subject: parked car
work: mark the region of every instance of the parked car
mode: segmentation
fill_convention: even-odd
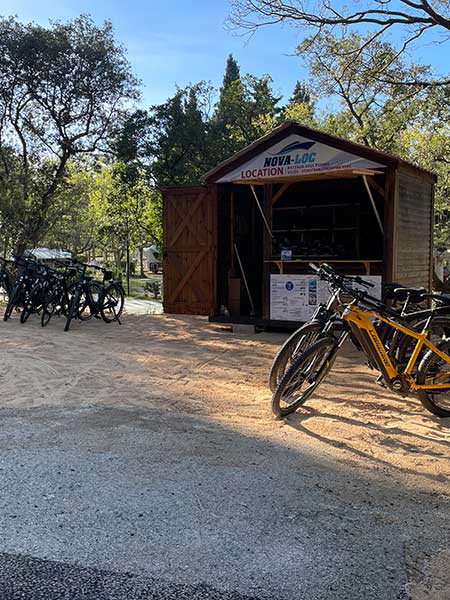
[[[146,257],[149,270],[154,273],[158,273],[162,266],[161,261],[161,255],[156,246],[152,245],[144,250]]]

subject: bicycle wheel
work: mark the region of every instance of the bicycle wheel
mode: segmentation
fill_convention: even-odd
[[[272,411],[279,418],[289,415],[306,402],[332,367],[339,347],[334,337],[327,337],[318,340],[297,357],[282,378],[272,398]]]
[[[52,294],[43,306],[42,310],[41,321],[41,326],[44,327],[48,324],[51,319],[53,315],[61,304],[61,300],[62,296],[61,289]]]
[[[7,305],[3,318],[4,321],[7,321],[11,315],[11,314],[15,307],[21,303],[21,299],[23,295],[23,290],[22,283],[14,287]]]
[[[72,297],[70,304],[69,312],[66,321],[64,329],[65,333],[69,330],[71,323],[73,319],[79,317],[79,309],[80,303],[81,291],[79,288]]]
[[[417,377],[417,383],[421,385],[428,384],[437,384],[450,383],[450,364],[429,350],[424,357],[419,366]],[[440,417],[450,417],[450,389],[438,389],[434,390],[419,390],[419,398],[423,406],[432,413]],[[449,354],[450,350],[450,340],[446,340],[436,345],[443,353]]]
[[[87,321],[100,312],[99,299],[101,295],[102,291],[102,285],[94,281],[90,281],[88,285],[89,285],[89,292],[91,297],[93,301],[93,306],[89,301],[87,293],[85,289],[80,290],[80,295],[78,309],[78,313],[77,317],[83,321]],[[99,307],[98,309],[93,307]]]
[[[21,324],[24,324],[28,319],[31,314],[32,311],[30,310],[26,307],[24,307],[20,315],[20,320]]]
[[[322,329],[322,325],[317,321],[310,323],[306,323],[292,334],[279,349],[273,360],[269,376],[269,387],[272,392],[275,391],[282,377],[297,356],[316,341]]]
[[[119,321],[124,305],[124,292],[122,286],[117,283],[111,283],[105,290],[102,304],[100,312],[104,321],[109,323],[115,320]]]
[[[416,344],[417,340],[402,333],[399,338],[396,348],[393,349],[393,355],[398,365],[405,367],[408,362]],[[433,344],[438,345],[439,342],[450,335],[450,314],[449,317],[443,316],[434,318],[430,324],[428,338]],[[412,325],[416,330],[421,331],[425,325],[427,321],[422,321]],[[419,365],[427,352],[427,348],[425,346],[422,350],[416,365]]]

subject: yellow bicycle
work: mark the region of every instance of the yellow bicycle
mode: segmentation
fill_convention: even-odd
[[[332,289],[340,292],[341,304],[340,309],[343,328],[338,338],[335,334],[327,334],[306,349],[291,365],[281,380],[272,398],[272,409],[276,416],[283,417],[293,412],[307,401],[330,370],[343,343],[349,336],[359,350],[365,353],[370,365],[379,371],[386,387],[404,397],[417,395],[426,409],[440,417],[450,417],[450,338],[443,337],[436,345],[429,338],[429,328],[434,316],[432,309],[425,324],[419,331],[402,319],[397,312],[390,309],[365,291],[352,288],[341,274],[327,264],[318,267],[311,265],[321,279],[327,281]],[[398,365],[385,347],[377,331],[376,325],[381,322],[415,340],[406,365]]]

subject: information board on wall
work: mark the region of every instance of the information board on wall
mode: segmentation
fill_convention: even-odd
[[[306,321],[312,316],[318,304],[327,302],[330,294],[328,283],[320,280],[316,275],[271,275],[270,294],[270,318],[274,320],[297,321]],[[368,290],[371,295],[381,299],[381,276],[363,276],[363,279],[375,285]],[[353,287],[362,287],[356,285]]]

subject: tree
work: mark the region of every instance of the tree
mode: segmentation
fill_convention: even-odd
[[[252,31],[264,25],[283,24],[290,24],[310,30],[314,30],[314,34],[327,34],[339,27],[345,32],[353,27],[365,31],[369,29],[370,35],[356,51],[357,52],[373,41],[386,35],[392,29],[401,28],[403,39],[399,52],[403,52],[412,44],[421,38],[441,44],[447,42],[450,29],[450,0],[439,0],[432,2],[425,0],[367,0],[363,2],[352,0],[346,5],[337,6],[334,2],[324,1],[317,3],[312,0],[232,0],[232,13],[230,17],[230,25]],[[429,76],[425,78],[420,77],[403,79],[401,75],[393,72],[393,82],[416,86],[420,85],[424,87],[446,85],[450,83],[449,76],[437,77]]]
[[[309,87],[305,82],[297,81],[292,94],[289,100],[289,104],[297,104],[301,103],[304,104],[313,105],[312,97],[311,95],[311,91]]]
[[[315,105],[310,87],[304,82],[297,81],[295,87],[287,105],[281,111],[278,121],[280,123],[287,121],[294,121],[307,126],[313,127],[317,127],[318,125],[315,113]]]
[[[20,220],[16,223],[18,231],[15,250],[22,251],[28,243],[31,247],[40,241],[49,227],[49,213],[65,175],[68,163],[74,157],[100,149],[108,135],[108,131],[123,104],[137,97],[136,82],[131,73],[122,47],[116,44],[110,23],[97,27],[89,17],[82,16],[66,23],[55,22],[49,29],[31,23],[24,26],[14,18],[0,19],[0,160],[2,164],[2,188],[15,189],[15,203]],[[8,212],[2,202],[0,210]]]
[[[151,174],[157,186],[174,185],[185,185],[198,183],[201,177],[209,167],[208,159],[206,122],[207,107],[209,103],[210,87],[201,81],[199,84],[178,90],[175,95],[163,104],[152,107],[150,113],[150,129],[149,142],[147,148],[151,162]]]
[[[43,240],[48,247],[62,248],[71,252],[75,256],[88,256],[97,247],[98,229],[91,206],[91,198],[96,191],[96,187],[103,184],[96,173],[94,165],[84,164],[80,161],[68,164],[67,174],[56,195],[51,212],[52,216],[47,220],[51,223]]]
[[[355,33],[339,38],[331,34],[324,35],[320,33],[310,38],[306,38],[298,48],[297,53],[304,57],[310,73],[310,87],[317,97],[326,98],[328,103],[335,97],[340,103],[340,114],[335,110],[328,113],[321,123],[323,128],[332,130],[335,134],[387,151],[396,153],[396,143],[403,128],[416,120],[428,100],[428,93],[420,87],[405,87],[398,84],[388,84],[380,80],[380,74],[389,79],[395,73],[405,77],[413,77],[425,75],[429,72],[428,68],[411,62],[407,63],[400,57],[393,46],[380,40],[372,41],[369,45],[370,33],[363,36]]]
[[[155,243],[161,247],[162,241],[162,201],[160,192],[148,184],[145,173],[131,184],[126,181],[123,176],[126,168],[122,163],[115,163],[111,165],[103,165],[99,172],[95,175],[90,195],[90,211],[96,226],[95,246],[103,251],[106,258],[109,253],[113,252],[116,270],[121,271],[127,247],[133,251],[147,244]]]
[[[221,94],[225,93],[234,82],[240,79],[240,69],[238,64],[231,53],[228,56],[221,91],[220,89]],[[220,99],[219,102],[220,105]]]

